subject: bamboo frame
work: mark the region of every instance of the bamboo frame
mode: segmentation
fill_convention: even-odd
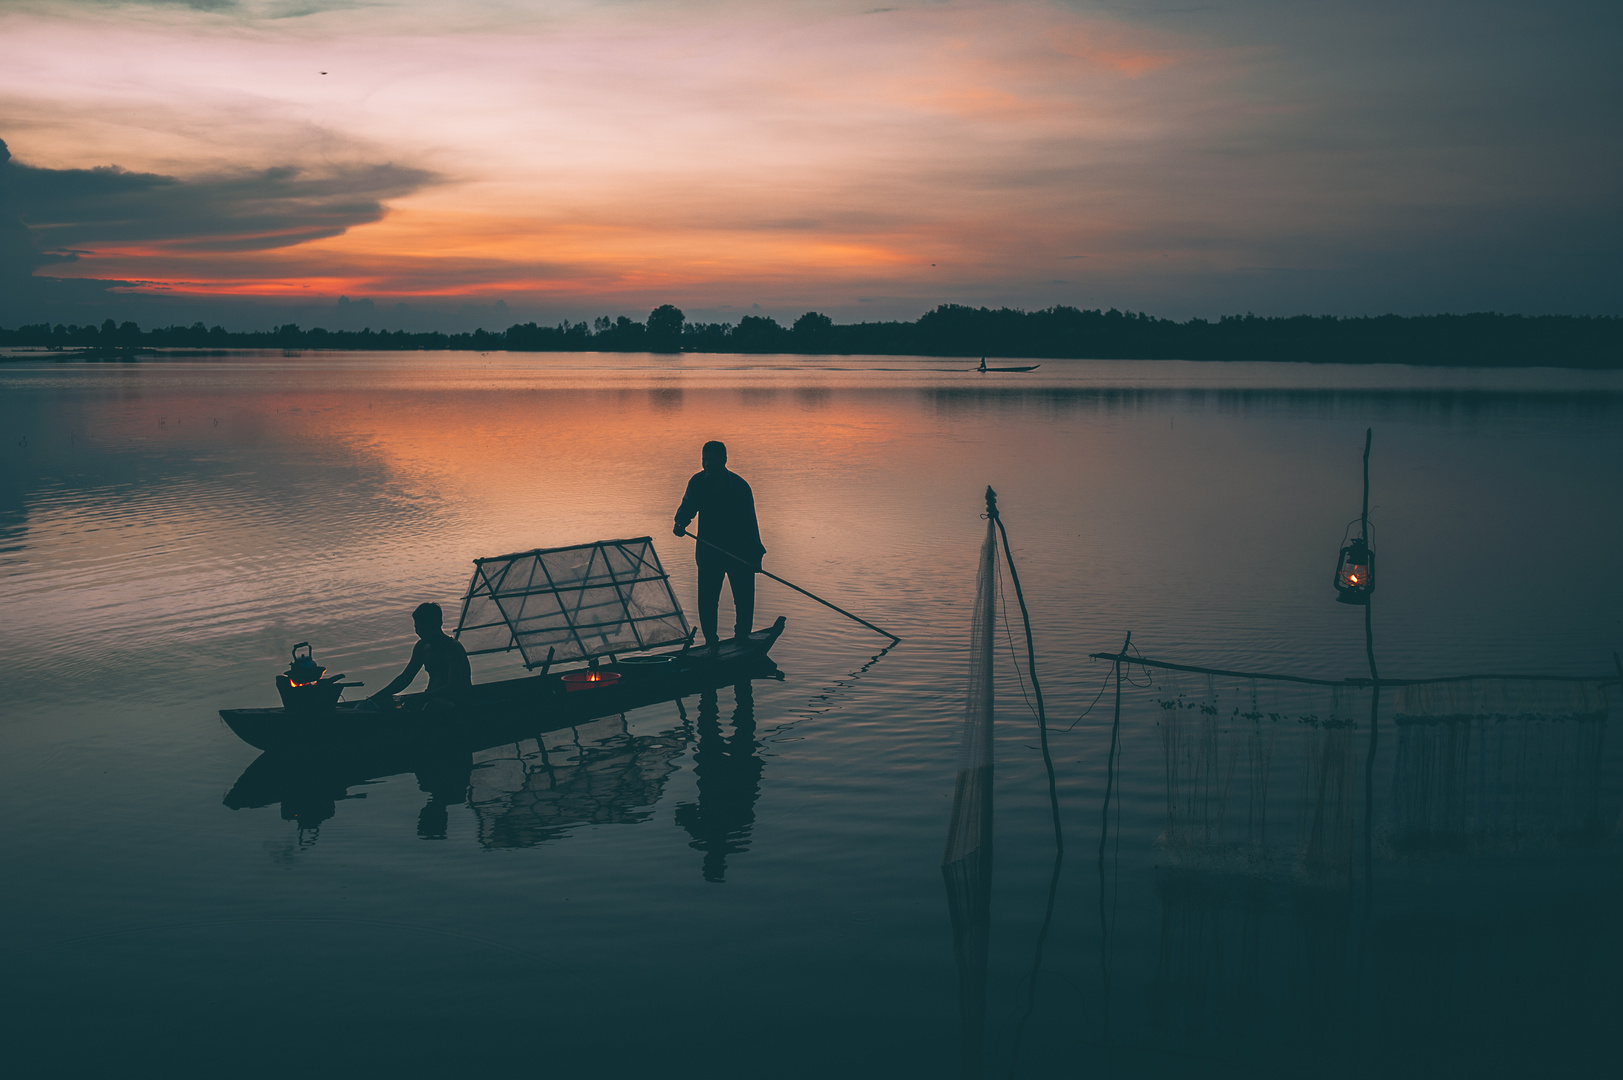
[[[505,627],[510,637],[506,646],[472,650],[470,656],[519,650],[527,669],[550,663],[559,642],[550,643],[547,662],[530,658],[523,634],[545,633],[577,648],[582,659],[640,650],[691,640],[692,632],[649,535],[474,559],[474,571],[465,595],[456,633]],[[531,597],[552,597],[563,625],[531,631],[521,630],[526,600]],[[545,556],[591,549],[591,555],[578,583],[556,581]],[[651,615],[632,615],[630,604],[637,585],[661,583],[670,608]],[[502,619],[469,626],[466,622],[475,599],[488,599]],[[682,632],[656,640],[644,632],[643,623],[669,621],[674,616]],[[629,627],[636,646],[628,649],[625,641],[610,642],[610,633]],[[528,559],[529,577],[523,584],[510,582],[509,574]],[[615,567],[610,548],[625,556],[629,573],[624,575]],[[598,589],[613,596],[586,606],[587,592]],[[602,618],[601,609],[618,610],[614,618]],[[596,648],[587,643],[594,635],[601,640]],[[540,618],[553,617],[551,609]]]
[[[1236,678],[1282,681],[1334,687],[1405,686],[1426,685],[1486,679],[1591,683],[1604,686],[1623,684],[1623,678],[1614,675],[1596,676],[1574,676],[1539,674],[1484,674],[1462,675],[1423,679],[1386,679],[1348,678],[1341,680],[1329,680],[1270,673],[1245,672],[1180,664],[1118,654],[1092,653],[1089,658],[1137,664],[1142,666]]]

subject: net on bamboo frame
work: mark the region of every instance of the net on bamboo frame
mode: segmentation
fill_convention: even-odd
[[[1144,695],[1162,747],[1166,797],[1166,826],[1161,838],[1174,857],[1187,864],[1246,871],[1305,873],[1312,877],[1343,881],[1351,871],[1355,830],[1362,813],[1359,779],[1359,729],[1367,726],[1370,690],[1353,686],[1326,686],[1140,668],[1150,679]]]
[[[649,536],[477,559],[455,634],[470,655],[517,651],[526,667],[645,650],[687,640],[691,632]]]
[[[1397,746],[1393,783],[1392,846],[1400,853],[1591,842],[1610,833],[1617,807],[1603,806],[1604,748],[1609,716],[1619,703],[1616,684],[1504,678],[1478,678],[1401,687],[1393,691]]]
[[[992,808],[993,726],[993,671],[998,580],[995,523],[990,519],[978,562],[976,598],[973,613],[965,718],[956,787],[942,866],[965,860],[990,841]]]
[[[986,536],[981,547],[976,580],[977,591],[972,618],[966,703],[959,764],[942,869],[953,933],[954,954],[959,976],[961,1032],[961,1071],[964,1076],[981,1077],[985,1023],[992,864],[993,776],[993,669],[998,580],[995,521],[988,519]]]

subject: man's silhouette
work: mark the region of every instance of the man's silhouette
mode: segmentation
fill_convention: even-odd
[[[707,646],[717,643],[718,604],[723,576],[730,581],[735,610],[735,638],[744,638],[752,631],[755,579],[765,548],[761,543],[752,490],[743,479],[726,468],[727,450],[723,443],[711,440],[702,446],[702,470],[690,479],[682,502],[676,513],[674,533],[682,536],[697,513],[699,519],[696,558],[698,569],[698,601],[700,622]]]
[[[419,638],[405,670],[369,700],[387,705],[394,695],[409,686],[421,669],[428,669],[429,682],[421,703],[427,708],[455,707],[471,687],[471,673],[466,651],[458,641],[443,632],[443,611],[437,603],[423,603],[413,611],[413,623]]]

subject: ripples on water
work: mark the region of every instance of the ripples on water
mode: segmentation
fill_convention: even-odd
[[[1336,678],[1365,675],[1361,614],[1327,596],[1336,544],[1357,507],[1362,429],[1375,426],[1376,644],[1388,678],[1482,669],[1604,673],[1623,638],[1614,548],[1623,480],[1623,383],[1612,373],[1063,362],[999,382],[928,360],[314,354],[135,364],[17,363],[0,368],[0,576],[12,686],[0,734],[10,817],[6,1010],[22,1036],[11,1057],[77,1074],[162,1060],[173,1075],[553,1066],[617,1075],[939,1075],[960,1069],[959,982],[938,865],[956,763],[982,489],[998,487],[1033,610],[1045,694],[1060,728],[1096,697],[1125,631],[1151,657]],[[1361,819],[1363,732],[1279,722],[1250,743],[1232,724],[1169,746],[1166,700],[1237,701],[1248,688],[1168,675],[1124,693],[1120,766],[1103,863],[1097,858],[1113,696],[1053,740],[1068,847],[1036,982],[1030,972],[1053,864],[1036,732],[1012,663],[1021,635],[1017,611],[999,635],[996,841],[987,969],[987,1073],[1028,1075],[1572,1072],[1595,1063],[1616,1006],[1619,781],[1615,739],[1584,743],[1575,729],[1484,727],[1467,747],[1387,728],[1376,770],[1382,837],[1367,921],[1355,872],[1328,887],[1306,869]],[[416,602],[456,604],[474,556],[651,532],[686,603],[694,593],[691,560],[668,520],[704,439],[723,437],[761,504],[768,567],[901,634],[897,648],[764,581],[759,615],[790,618],[775,656],[786,676],[488,749],[471,762],[269,770],[215,718],[218,708],[275,702],[270,679],[304,638],[331,669],[378,686],[404,661]],[[1257,805],[1276,832],[1259,848]],[[1271,711],[1334,711],[1328,699]]]

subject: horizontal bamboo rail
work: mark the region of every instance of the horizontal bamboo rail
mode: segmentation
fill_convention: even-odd
[[[1338,681],[1269,673],[1256,673],[1178,664],[1119,654],[1093,653],[1090,658],[1164,669],[1235,678],[1281,681],[1334,687],[1403,686],[1426,685],[1486,679],[1588,683],[1603,685],[1623,685],[1623,679],[1615,675],[1593,676],[1574,676],[1535,674],[1499,674],[1463,675],[1424,679],[1390,679],[1348,678]]]

